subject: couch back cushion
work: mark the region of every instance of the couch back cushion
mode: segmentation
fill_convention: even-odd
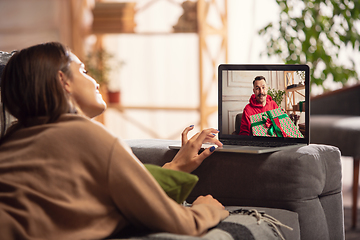
[[[360,116],[360,84],[350,87],[348,87],[334,91],[330,92],[311,98],[310,103],[310,109],[311,109],[310,113],[313,115],[345,115]]]

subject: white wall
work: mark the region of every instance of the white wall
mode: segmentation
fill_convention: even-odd
[[[278,4],[273,0],[254,0],[250,1],[244,0],[228,0],[228,7],[229,49],[229,63],[281,63],[278,59],[265,56],[260,57],[260,53],[266,49],[266,42],[263,41],[258,34],[258,31],[272,21],[277,21],[279,18],[279,13]]]

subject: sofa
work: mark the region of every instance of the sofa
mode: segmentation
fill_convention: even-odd
[[[226,206],[243,206],[255,208],[266,208],[272,210],[271,214],[279,220],[283,220],[281,210],[286,210],[297,213],[301,240],[324,239],[344,239],[344,222],[342,196],[342,178],[340,152],[338,148],[332,146],[311,144],[300,148],[259,155],[235,153],[215,152],[202,163],[193,173],[199,177],[199,181],[188,197],[187,202],[191,203],[197,196],[211,194]],[[156,164],[160,166],[169,161],[175,156],[178,150],[170,150],[167,146],[180,143],[178,141],[153,139],[126,140],[137,157],[144,163]]]
[[[359,176],[360,154],[360,84],[358,84],[353,86],[344,88],[326,93],[312,98],[311,100],[310,113],[310,133],[311,137],[310,140],[312,143],[332,145],[339,148],[343,156],[348,156],[353,158],[353,189],[352,218],[352,228],[356,228],[357,216],[357,201]]]

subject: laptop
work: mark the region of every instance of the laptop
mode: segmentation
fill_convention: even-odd
[[[218,68],[218,127],[219,131],[218,138],[223,143],[222,147],[217,147],[215,151],[226,152],[232,152],[256,154],[268,153],[308,145],[310,141],[309,128],[309,108],[310,70],[307,65],[271,64],[221,64]],[[267,95],[281,91],[285,92],[282,101],[277,104],[279,108],[250,116],[248,121],[249,131],[244,131],[246,124],[241,127],[244,107],[248,104],[253,93],[253,80],[259,76],[264,77],[268,88]],[[170,149],[179,149],[180,146],[171,145]],[[206,148],[212,145],[203,144],[202,148]],[[275,122],[276,118],[281,120]]]

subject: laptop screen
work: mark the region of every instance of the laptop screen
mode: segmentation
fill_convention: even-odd
[[[225,144],[227,144],[226,140],[232,141],[238,139],[246,139],[258,141],[264,141],[298,143],[304,143],[309,144],[309,73],[309,67],[306,65],[288,65],[284,64],[268,65],[236,64],[220,64],[218,70],[218,109],[219,139]]]

